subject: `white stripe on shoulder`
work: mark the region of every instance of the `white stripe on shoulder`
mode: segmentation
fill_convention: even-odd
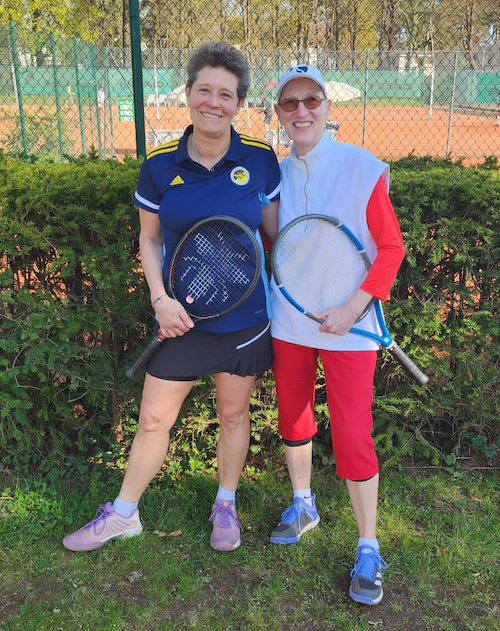
[[[281,182],[271,193],[267,193],[267,197],[271,200],[274,198],[272,197],[276,197],[279,192],[280,194],[281,188]]]
[[[144,198],[140,195],[136,191],[134,196],[137,201],[151,209],[157,211],[159,210],[159,205],[155,204]]]

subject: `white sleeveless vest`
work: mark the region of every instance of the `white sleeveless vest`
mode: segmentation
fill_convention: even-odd
[[[299,158],[292,145],[291,155],[281,162],[281,186],[279,219],[280,229],[298,216],[317,213],[330,215],[345,224],[357,237],[363,245],[372,264],[378,251],[367,226],[366,211],[369,199],[378,180],[383,175],[387,188],[389,184],[389,166],[364,149],[348,144],[334,141],[326,130],[320,141],[309,153]],[[378,344],[374,341],[351,333],[341,336],[319,332],[320,325],[298,311],[284,298],[273,279],[271,283],[272,312],[271,329],[273,337],[285,341],[314,348],[328,350],[377,350]],[[375,315],[371,312],[355,326],[380,334]]]

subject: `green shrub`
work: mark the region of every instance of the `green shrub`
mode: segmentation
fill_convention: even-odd
[[[140,161],[100,161],[91,157],[64,164],[32,164],[0,155],[0,397],[0,466],[52,476],[83,472],[99,466],[122,468],[137,424],[140,384],[127,381],[124,371],[149,333],[152,321],[148,292],[138,261],[138,216],[132,202]],[[391,194],[408,251],[385,309],[390,331],[398,342],[431,377],[427,387],[414,386],[386,352],[381,352],[376,379],[374,414],[377,448],[389,464],[404,456],[420,456],[452,464],[457,456],[472,450],[492,460],[500,449],[499,359],[500,175],[492,158],[480,168],[466,168],[459,163],[409,158],[393,164]],[[172,432],[172,452],[164,471],[172,476],[214,469],[217,426],[211,379],[202,379],[184,405],[183,420]],[[251,406],[252,441],[249,459],[250,472],[277,450],[275,392],[270,372],[258,380]],[[320,374],[317,408],[320,429],[315,449],[324,465],[332,462],[324,388]]]
[[[482,168],[468,168],[445,161],[426,161],[409,159],[393,165],[391,197],[399,219],[407,249],[407,256],[399,272],[388,308],[390,327],[394,334],[431,376],[428,388],[409,391],[408,382],[394,383],[393,367],[386,361],[378,374],[376,408],[376,416],[381,438],[391,450],[397,440],[402,454],[406,445],[412,454],[416,440],[423,448],[422,454],[436,458],[439,452],[447,454],[449,463],[467,447],[485,446],[476,450],[489,457],[497,453],[500,445],[500,383],[499,376],[500,354],[499,284],[500,260],[500,176],[495,160],[487,160]],[[395,439],[404,429],[409,435]]]
[[[138,215],[131,202],[139,165],[134,160],[123,163],[88,159],[69,164],[29,164],[4,157],[0,162],[1,207],[0,230],[2,236],[0,285],[2,290],[1,355],[0,389],[2,398],[0,443],[3,463],[15,466],[30,464],[44,469],[64,462],[64,454],[73,450],[89,455],[99,445],[109,442],[109,437],[120,438],[125,408],[131,397],[130,386],[123,388],[123,366],[129,347],[134,349],[146,323],[144,288],[138,262]]]

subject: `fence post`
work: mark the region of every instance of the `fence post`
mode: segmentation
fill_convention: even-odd
[[[145,127],[143,78],[142,71],[141,37],[140,32],[139,0],[129,0],[130,27],[132,60],[133,84],[135,122],[136,144],[136,149],[137,157],[145,157],[146,153]]]
[[[57,118],[58,135],[60,158],[61,162],[64,160],[64,149],[62,127],[61,109],[59,95],[59,86],[57,65],[55,41],[54,33],[51,30],[50,35],[52,57],[52,62],[54,82],[54,89]]]
[[[91,62],[93,82],[93,98],[95,107],[94,108],[96,116],[97,137],[98,149],[99,154],[102,159],[103,155],[101,132],[101,125],[99,105],[98,92],[99,86],[97,78],[97,74],[94,44],[92,42],[90,46],[91,56]]]
[[[15,36],[14,25],[11,21],[9,24],[10,32],[12,55],[12,75],[14,86],[14,90],[16,98],[16,102],[19,112],[22,142],[24,153],[28,156],[28,147],[26,127],[26,123],[23,104],[22,91],[20,85],[19,65],[16,41]]]
[[[435,74],[435,63],[433,58],[433,63],[432,70],[430,86],[429,108],[429,119],[432,119],[433,113],[434,96]]]
[[[447,138],[446,151],[446,157],[448,157],[450,150],[451,132],[453,111],[454,105],[454,101],[456,85],[456,80],[458,57],[458,49],[455,53],[454,65],[452,85],[451,95],[450,100],[450,104],[448,126]]]
[[[368,87],[369,67],[369,51],[366,51],[365,75],[364,94],[363,115],[362,138],[362,146],[364,149],[365,145],[366,134],[367,112]]]
[[[80,130],[82,146],[82,155],[86,155],[85,129],[82,103],[81,86],[79,68],[79,64],[77,46],[77,42],[76,37],[73,38],[74,60],[75,66],[76,88],[78,105],[80,126]]]
[[[105,60],[106,82],[107,87],[109,95],[107,102],[108,102],[108,111],[110,131],[111,149],[114,156],[115,152],[114,127],[113,109],[112,86],[110,76],[109,49],[107,45],[105,48]]]

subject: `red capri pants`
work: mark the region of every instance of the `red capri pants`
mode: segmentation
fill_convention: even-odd
[[[274,362],[273,367],[276,382],[278,405],[278,425],[281,436],[287,441],[302,441],[313,436],[317,431],[314,409],[315,383],[317,377],[318,357],[322,360],[325,378],[333,448],[335,456],[337,474],[344,479],[363,481],[372,477],[379,471],[372,435],[373,420],[371,411],[373,398],[373,379],[377,355],[376,351],[329,351],[313,349],[308,347],[273,339]]]

